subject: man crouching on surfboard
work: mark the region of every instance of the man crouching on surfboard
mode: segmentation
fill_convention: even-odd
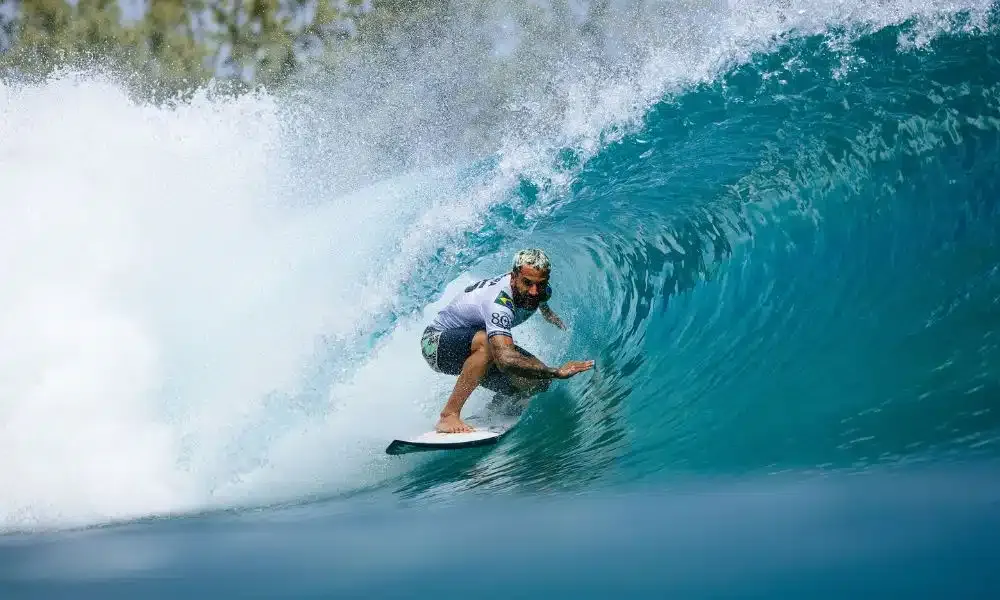
[[[421,343],[423,357],[435,372],[459,375],[453,390],[441,413],[435,430],[442,433],[468,432],[474,429],[460,419],[461,408],[479,384],[504,396],[531,396],[547,389],[552,378],[565,379],[593,368],[594,360],[571,361],[558,368],[549,367],[514,343],[511,329],[529,319],[537,309],[547,321],[564,330],[565,326],[547,304],[552,292],[549,286],[550,262],[544,251],[537,249],[527,249],[516,253],[511,271],[495,278],[479,281],[469,286],[438,313],[433,322],[423,332]]]

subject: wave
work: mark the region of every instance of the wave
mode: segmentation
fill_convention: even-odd
[[[593,378],[542,400],[527,416],[531,424],[506,450],[455,468],[447,458],[405,480],[400,489],[413,495],[439,489],[577,488],[705,474],[862,469],[881,463],[974,459],[996,454],[1000,425],[995,409],[1000,255],[995,170],[1000,159],[997,30],[969,32],[960,17],[945,35],[928,39],[918,18],[846,39],[842,31],[799,37],[710,81],[658,102],[638,130],[605,147],[582,167],[570,186],[517,243],[543,245],[556,256],[557,305],[572,313],[574,336],[548,355],[554,361],[595,356],[600,367]],[[523,185],[521,203],[530,205],[541,185]]]
[[[579,13],[570,10],[450,3],[437,29],[406,29],[394,43],[342,64],[336,81],[321,72],[287,93],[215,100],[205,93],[178,107],[136,106],[117,85],[94,73],[65,73],[43,84],[0,83],[0,100],[9,116],[1,132],[2,262],[12,292],[4,301],[0,528],[53,527],[347,494],[397,493],[408,496],[468,490],[554,489],[701,472],[820,468],[928,455],[929,451],[992,452],[996,417],[986,402],[995,382],[995,185],[989,177],[997,152],[995,28],[989,3],[764,3],[742,6],[680,2],[668,6],[624,5]],[[544,245],[556,259],[556,306],[574,328],[562,339],[531,323],[519,337],[548,362],[592,354],[598,371],[540,397],[508,444],[487,453],[406,463],[380,455],[386,438],[403,428],[425,426],[452,382],[430,373],[415,354],[417,331],[452,289],[506,265],[512,246]]]

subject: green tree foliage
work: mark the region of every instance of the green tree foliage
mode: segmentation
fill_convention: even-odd
[[[183,0],[148,0],[147,9],[142,20],[130,28],[138,33],[133,48],[158,79],[174,82],[179,81],[201,83],[211,75],[209,60],[210,54],[208,47],[199,41],[196,32],[195,10],[202,9],[201,2],[191,2]]]
[[[4,56],[5,63],[15,63],[24,68],[39,69],[65,60],[69,58],[108,52],[129,45],[128,33],[119,26],[120,11],[116,0],[80,0],[73,6],[62,0],[26,0],[12,3],[13,13],[9,22],[3,28],[10,33],[10,46]]]
[[[210,38],[217,64],[222,71],[245,81],[252,81],[271,86],[283,83],[312,55],[322,51],[328,44],[341,38],[342,25],[361,14],[362,0],[350,0],[343,2],[324,0],[226,0],[204,3],[212,14]]]
[[[160,91],[175,92],[205,84],[208,79],[229,80],[242,89],[249,85],[280,86],[311,57],[322,53],[328,45],[349,36],[353,23],[363,15],[366,4],[361,0],[147,0],[139,19],[124,21],[118,0],[0,0],[0,78],[16,72],[20,77],[43,76],[62,66],[81,67],[99,66]]]

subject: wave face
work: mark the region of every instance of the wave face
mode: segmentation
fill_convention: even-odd
[[[635,478],[662,472],[772,470],[863,466],[879,462],[996,453],[998,440],[1000,259],[997,167],[1000,157],[997,37],[950,33],[918,46],[919,25],[910,23],[870,32],[848,41],[846,31],[797,38],[709,83],[656,104],[639,131],[606,148],[581,171],[563,205],[534,224],[530,240],[550,247],[560,262],[556,277],[577,328],[568,353],[597,355],[602,372],[575,392],[574,415],[586,420],[565,433],[576,440],[566,460],[600,462],[616,477]]]
[[[641,123],[604,146],[574,172],[571,184],[553,194],[543,215],[527,222],[515,245],[542,245],[555,256],[555,306],[569,313],[573,333],[543,357],[553,360],[594,357],[599,371],[538,401],[507,448],[457,469],[449,458],[405,483],[406,492],[461,488],[578,489],[694,476],[863,469],[876,465],[995,457],[1000,433],[997,411],[1000,315],[1000,216],[995,172],[1000,158],[1000,67],[996,27],[969,29],[968,13],[931,20],[916,18],[877,28],[846,24],[812,35],[790,35],[775,47],[725,71],[719,77],[665,96],[652,106]],[[518,200],[522,206],[535,204],[548,182],[524,178]]]
[[[348,77],[332,83],[317,75],[288,94],[221,100],[205,94],[180,107],[137,106],[114,83],[93,74],[68,73],[41,85],[0,84],[0,169],[0,255],[6,289],[0,332],[0,528],[15,529],[97,523],[159,514],[363,494],[386,494],[424,500],[458,492],[578,490],[666,482],[689,476],[864,469],[873,464],[994,458],[998,445],[1000,257],[997,171],[1000,152],[1000,35],[990,3],[901,2],[878,3],[675,3],[667,7],[596,3],[590,12],[497,4],[450,5],[438,29],[406,31],[394,46],[341,66]],[[503,271],[516,247],[543,246],[554,259],[553,305],[571,327],[567,334],[531,321],[516,338],[546,362],[595,357],[597,371],[557,385],[533,402],[519,428],[496,449],[392,460],[381,453],[389,437],[430,423],[454,380],[430,373],[418,355],[419,330],[448,295],[475,278]],[[470,410],[488,398],[477,390]]]

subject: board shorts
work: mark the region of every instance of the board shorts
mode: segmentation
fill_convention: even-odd
[[[421,335],[421,349],[423,358],[435,372],[452,375],[459,375],[466,360],[470,354],[472,341],[476,333],[483,330],[471,327],[441,330],[428,326]],[[517,396],[522,392],[507,376],[492,363],[485,376],[480,380],[479,385],[505,396]],[[535,358],[531,353],[515,344],[515,349],[526,357]]]

